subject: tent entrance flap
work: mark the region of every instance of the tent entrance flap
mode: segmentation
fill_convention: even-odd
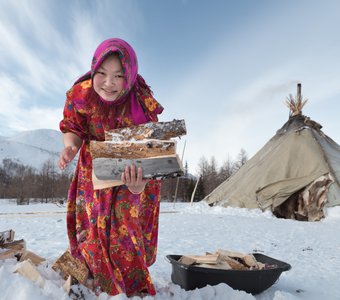
[[[267,201],[267,205],[272,202],[271,210],[275,216],[290,219],[294,219],[302,221],[318,221],[324,217],[324,207],[328,199],[328,193],[330,186],[334,183],[334,179],[331,174],[328,173],[319,177],[306,186],[293,193],[280,204],[278,205],[282,198],[286,197],[283,192],[273,196],[280,196],[271,200],[273,202]]]
[[[278,206],[285,202],[291,195],[304,188],[314,181],[316,179],[323,175],[318,173],[319,174],[311,174],[311,175],[299,178],[291,178],[278,181],[270,184],[256,191],[256,197],[259,207],[263,210],[268,209],[270,206],[273,209]]]

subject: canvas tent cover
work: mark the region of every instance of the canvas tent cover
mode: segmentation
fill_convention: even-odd
[[[293,194],[302,189],[322,175],[330,174],[334,182],[330,185],[328,190],[326,206],[335,206],[340,204],[340,146],[322,132],[319,124],[300,114],[290,118],[284,125],[263,147],[234,174],[203,199],[211,204],[249,208],[273,209],[283,203]]]

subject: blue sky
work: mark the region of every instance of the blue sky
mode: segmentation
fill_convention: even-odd
[[[0,0],[0,135],[7,136],[17,131],[45,128],[58,129],[67,90],[77,77],[88,70],[94,50],[101,41],[110,37],[121,37],[133,45],[139,60],[139,72],[153,89],[155,96],[166,109],[159,120],[185,119],[188,133],[178,144],[179,155],[186,140],[184,160],[188,161],[191,172],[195,172],[199,159],[203,156],[209,159],[214,156],[220,165],[228,158],[235,159],[241,148],[245,149],[250,157],[256,153],[287,120],[289,111],[283,103],[290,93],[295,94],[297,82],[302,82],[302,94],[309,99],[303,113],[323,125],[324,132],[339,143],[340,139],[339,123],[340,99],[340,1],[292,0],[279,1],[229,0],[204,1],[200,0],[114,0],[110,1],[38,0],[22,1]]]

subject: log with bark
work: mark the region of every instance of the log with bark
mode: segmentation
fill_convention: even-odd
[[[60,271],[65,280],[67,280],[69,276],[70,276],[76,279],[80,283],[85,285],[89,275],[89,271],[86,265],[82,262],[76,258],[72,256],[72,255],[69,251],[65,251],[55,262],[52,267],[52,269],[56,271]]]
[[[46,259],[36,254],[31,251],[27,250],[26,249],[23,253],[18,256],[19,257],[19,261],[22,262],[28,260],[32,263],[37,266],[43,262],[47,260]]]
[[[20,240],[18,240],[0,244],[0,260],[11,259],[18,259],[18,255],[20,256],[25,250],[26,252],[26,244],[24,240],[22,239]]]
[[[183,175],[182,166],[180,161],[177,155],[170,156],[164,156],[152,158],[133,159],[99,158],[93,160],[93,166],[94,172],[96,176],[99,180],[115,180],[120,183],[121,174],[125,171],[125,166],[129,165],[135,165],[137,168],[141,167],[143,171],[143,178],[148,179],[162,179],[170,177],[175,177]]]
[[[9,230],[5,230],[7,231],[0,232],[0,245],[10,242],[12,242],[14,239],[15,231],[11,229]]]
[[[121,128],[110,130],[105,132],[105,140],[108,141],[119,142],[123,141],[136,140],[153,139],[164,140],[168,140],[172,138],[181,136],[186,135],[186,128],[184,120],[178,120],[174,120],[169,122],[151,122],[139,125],[126,128]]]

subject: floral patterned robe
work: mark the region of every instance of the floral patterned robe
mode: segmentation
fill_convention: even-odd
[[[125,185],[98,190],[93,190],[92,179],[92,161],[89,146],[90,140],[104,141],[104,131],[111,129],[133,125],[133,120],[129,113],[130,109],[128,101],[114,107],[91,96],[94,92],[91,86],[91,78],[73,86],[67,93],[67,98],[64,110],[64,117],[60,124],[61,132],[73,132],[84,140],[80,150],[78,162],[69,190],[67,212],[67,228],[72,255],[85,262],[93,276],[96,293],[105,292],[112,295],[125,293],[129,296],[143,292],[155,295],[155,290],[147,267],[154,263],[156,258],[160,193],[160,182],[155,180],[149,182],[144,191],[139,195],[131,194]],[[157,121],[156,111],[160,106],[154,98],[150,95],[140,95],[138,101],[149,121]]]

